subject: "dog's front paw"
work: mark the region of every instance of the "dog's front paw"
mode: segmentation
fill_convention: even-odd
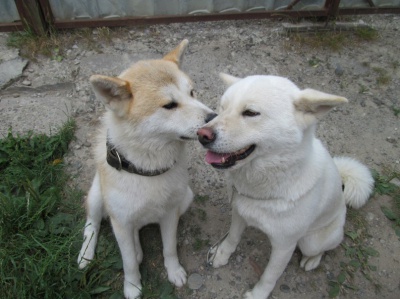
[[[214,252],[211,251],[211,254],[213,254],[213,258],[212,264],[214,268],[218,268],[227,264],[229,260],[231,253],[228,252],[222,249],[222,246],[221,246]]]
[[[83,256],[79,255],[78,258],[78,265],[79,269],[83,269],[87,267],[90,262],[90,261],[84,258]]]
[[[90,248],[91,247],[87,248],[84,246],[82,246],[82,248],[80,252],[77,260],[79,269],[83,269],[87,267],[89,263],[93,260],[94,256],[94,249]]]
[[[137,299],[141,298],[141,291],[142,287],[139,283],[139,285],[135,285],[127,281],[125,281],[124,284],[124,295],[126,299]]]
[[[181,287],[185,284],[187,280],[187,276],[186,272],[182,266],[180,265],[174,269],[167,269],[168,274],[168,278],[171,283],[172,283],[177,287]]]
[[[322,255],[322,253],[312,257],[303,256],[301,261],[300,266],[301,267],[305,269],[305,271],[309,271],[314,269],[318,267],[319,266]]]
[[[254,298],[251,291],[248,291],[244,294],[243,299],[254,299]]]

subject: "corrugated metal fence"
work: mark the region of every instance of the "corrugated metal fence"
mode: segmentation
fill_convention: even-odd
[[[19,30],[28,27],[38,34],[44,34],[49,27],[58,28],[65,28],[111,26],[122,26],[149,23],[183,22],[216,20],[284,17],[307,17],[316,16],[329,18],[340,15],[357,14],[390,13],[400,13],[400,0],[0,0],[0,31],[6,31]]]

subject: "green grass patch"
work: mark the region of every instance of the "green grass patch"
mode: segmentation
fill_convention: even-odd
[[[209,200],[209,196],[207,195],[195,195],[194,200],[195,203],[199,204],[204,206]]]
[[[142,278],[142,299],[177,299],[174,286],[167,280],[166,276],[167,274],[163,264],[161,233],[158,225],[153,224],[145,227],[140,231],[140,237],[144,255],[142,264],[140,266],[140,270]]]
[[[390,83],[391,79],[390,75],[389,75],[387,70],[383,68],[378,67],[374,67],[373,69],[377,75],[377,77],[376,81],[379,86],[384,85],[386,85]]]
[[[305,48],[320,49],[328,49],[337,52],[345,48],[349,48],[357,46],[364,43],[369,42],[376,40],[379,36],[378,32],[374,29],[370,28],[357,28],[354,30],[343,31],[337,30],[315,31],[316,32],[293,33],[292,36],[291,41]]]
[[[84,215],[81,202],[84,194],[79,190],[69,186],[70,184],[63,160],[70,142],[74,138],[75,122],[70,120],[55,134],[51,136],[30,134],[13,136],[11,130],[6,137],[0,140],[0,279],[1,283],[0,298],[110,298],[114,299],[123,298],[123,270],[119,249],[108,221],[104,221],[98,243],[95,258],[86,269],[80,270],[77,265],[77,258],[83,239]],[[141,237],[147,239],[142,243],[145,254],[144,260],[141,266],[144,299],[156,298],[175,299],[174,288],[167,280],[163,264],[161,237],[158,229],[151,226],[141,231]]]
[[[391,108],[393,112],[393,113],[396,117],[400,115],[400,108],[398,107],[392,106]]]
[[[373,172],[375,183],[375,192],[381,195],[386,195],[390,196],[393,200],[391,206],[382,206],[381,209],[384,214],[392,223],[393,228],[400,241],[400,187],[390,182],[395,179],[400,180],[400,173],[395,171],[387,171],[387,174],[379,174],[377,171]]]
[[[39,36],[28,30],[9,33],[7,41],[7,46],[19,49],[22,57],[32,60],[35,60],[38,55],[42,55],[48,57],[53,60],[60,62],[65,58],[67,50],[77,43],[86,50],[90,50],[101,53],[103,44],[107,45],[112,43],[112,38],[118,36],[127,34],[127,28],[115,28],[111,29],[106,27],[101,27],[97,28],[86,28],[71,30],[50,30],[47,35]]]
[[[350,290],[357,290],[357,288],[352,282],[354,276],[361,274],[374,285],[376,292],[379,293],[380,285],[370,275],[370,271],[376,271],[377,267],[369,263],[369,258],[375,256],[379,256],[379,253],[374,248],[367,246],[365,241],[368,236],[368,224],[365,219],[364,215],[357,210],[352,209],[348,209],[347,217],[352,227],[345,232],[346,241],[341,244],[344,249],[347,260],[340,263],[340,272],[335,279],[329,282],[329,297],[334,298]],[[382,212],[388,219],[392,221],[394,230],[400,241],[400,187],[390,182],[394,179],[400,179],[400,174],[395,171],[386,171],[387,174],[381,174],[373,170],[372,172],[375,182],[374,194],[387,195],[393,199],[391,207],[385,206],[381,207]]]
[[[105,294],[109,296],[117,293],[113,285],[120,275],[121,269],[117,248],[100,241],[98,259],[85,271],[78,270],[76,260],[82,240],[83,216],[81,205],[82,192],[67,185],[68,177],[64,168],[63,158],[68,149],[68,144],[74,137],[75,123],[71,119],[53,136],[28,134],[23,136],[13,135],[11,130],[6,137],[0,140],[0,282],[1,280],[0,298],[89,298],[94,294]]]
[[[371,41],[376,40],[379,36],[377,30],[374,29],[369,27],[359,27],[361,28],[357,28],[354,32],[355,36],[359,38],[360,40],[365,41]]]
[[[345,252],[346,259],[340,262],[340,271],[336,278],[330,281],[329,282],[329,289],[328,293],[330,298],[334,298],[351,290],[358,290],[357,286],[353,284],[353,279],[355,276],[362,275],[374,285],[377,291],[380,288],[379,284],[371,278],[370,271],[376,271],[376,266],[370,264],[368,259],[372,256],[379,256],[379,252],[373,248],[365,245],[365,241],[368,235],[368,226],[364,216],[358,210],[348,209],[347,212],[347,217],[351,227],[345,232],[346,240],[341,245]]]

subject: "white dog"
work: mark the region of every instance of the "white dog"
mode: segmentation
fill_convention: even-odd
[[[221,74],[222,79],[230,86],[222,97],[218,116],[198,131],[199,140],[207,149],[206,162],[219,169],[227,169],[228,188],[232,206],[232,221],[229,233],[226,238],[213,253],[213,266],[217,268],[228,263],[228,259],[235,250],[246,225],[254,226],[266,233],[270,240],[272,247],[270,260],[258,283],[243,298],[267,299],[288,263],[297,245],[300,249],[303,255],[300,265],[307,271],[316,268],[319,264],[324,251],[332,249],[339,245],[342,240],[346,213],[346,204],[355,208],[361,207],[368,199],[372,190],[373,180],[367,167],[350,158],[332,158],[322,144],[315,136],[316,121],[331,108],[347,102],[345,98],[309,89],[301,90],[288,79],[274,76],[251,76],[243,79]]]
[[[109,216],[122,256],[125,279],[124,284],[124,294],[126,298],[139,298],[141,293],[141,285],[139,267],[143,255],[139,239],[139,229],[150,223],[159,223],[162,234],[164,262],[170,281],[178,287],[186,283],[186,272],[178,261],[176,243],[179,216],[184,213],[192,201],[194,195],[188,185],[188,176],[185,152],[185,140],[196,139],[196,131],[215,115],[210,109],[195,99],[193,93],[193,85],[188,76],[179,69],[181,58],[189,41],[185,40],[162,59],[141,61],[133,65],[117,77],[110,77],[95,75],[90,78],[96,96],[103,101],[107,109],[99,135],[95,153],[97,171],[86,201],[87,217],[84,233],[84,242],[78,258],[79,267],[83,268],[93,259],[102,217]]]

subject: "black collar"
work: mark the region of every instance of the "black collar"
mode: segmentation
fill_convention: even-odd
[[[143,176],[155,176],[160,175],[166,172],[172,168],[166,168],[154,170],[146,170],[138,168],[132,163],[130,161],[126,160],[124,156],[118,152],[108,139],[107,140],[106,144],[107,148],[107,155],[106,159],[109,165],[118,170],[124,170],[131,173]]]

